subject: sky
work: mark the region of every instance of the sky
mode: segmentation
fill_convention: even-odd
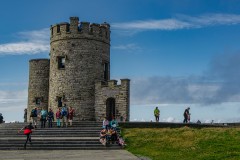
[[[16,121],[23,121],[23,110],[27,107],[29,64],[29,59],[42,58],[49,58],[49,44],[50,26],[62,22],[69,22],[69,17],[79,17],[79,21],[87,21],[91,23],[109,23],[111,27],[111,55],[110,59],[111,79],[117,80],[127,78],[131,79],[130,98],[130,121],[154,121],[153,111],[156,106],[161,110],[160,121],[167,122],[183,122],[183,111],[190,105],[191,118],[192,122],[200,121],[208,123],[212,121],[217,122],[240,122],[240,23],[240,0],[160,0],[91,0],[50,0],[33,1],[29,0],[9,0],[1,2],[0,9],[1,24],[0,29],[0,110],[7,122]]]

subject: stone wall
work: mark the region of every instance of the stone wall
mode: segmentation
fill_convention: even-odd
[[[116,116],[115,114],[116,119],[122,119],[119,117],[122,117],[124,121],[129,121],[130,117],[129,116],[129,105],[130,95],[129,97],[130,89],[130,80],[128,79],[121,79],[121,85],[117,85],[117,81],[115,80],[111,80],[107,82],[97,82],[95,85],[95,96],[96,94],[95,103],[95,117],[97,117],[97,121],[101,121],[105,116],[106,118],[106,111],[107,107],[106,103],[107,99],[112,98],[115,100],[115,110]]]
[[[28,97],[28,121],[29,119],[30,113],[32,109],[36,107],[40,107],[46,109],[47,111],[48,107],[48,103],[49,85],[49,70],[50,64],[49,59],[34,59],[29,61],[29,78]],[[36,102],[36,98],[38,98],[41,100],[40,105],[37,105]]]

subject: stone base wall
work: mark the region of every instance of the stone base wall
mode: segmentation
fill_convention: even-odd
[[[108,98],[113,98],[115,101],[115,115],[116,119],[122,119],[125,121],[129,121],[129,104],[130,98],[129,100],[130,90],[130,80],[128,79],[121,79],[121,85],[117,85],[117,81],[115,80],[111,80],[107,82],[97,82],[95,85],[95,116],[97,121],[102,121],[103,118],[108,116],[106,114],[107,107],[106,103]]]

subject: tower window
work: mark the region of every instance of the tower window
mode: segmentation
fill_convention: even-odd
[[[53,27],[51,30],[51,34],[53,37]]]
[[[70,30],[70,29],[69,25],[66,25],[66,32],[69,32]]]
[[[109,63],[104,63],[104,80],[107,81],[109,80]]]
[[[58,57],[58,69],[64,69],[65,67],[65,57]]]
[[[57,25],[57,33],[60,33],[60,27],[61,26]]]
[[[36,97],[35,99],[35,103],[36,105],[40,105],[41,102],[41,98],[40,97]]]
[[[57,101],[58,107],[62,107],[62,97],[57,97]]]
[[[81,23],[78,23],[78,31],[81,31],[82,25]]]

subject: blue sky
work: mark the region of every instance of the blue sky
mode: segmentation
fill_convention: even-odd
[[[149,120],[153,119],[152,109],[158,105],[161,111],[160,121],[182,121],[182,113],[187,106],[191,107],[192,118],[193,122],[199,119],[204,122],[214,121],[219,122],[232,122],[240,121],[240,30],[240,0],[234,0],[160,0],[118,0],[114,1],[108,0],[97,1],[77,0],[43,0],[39,1],[21,0],[10,0],[1,2],[0,11],[1,18],[0,35],[0,114],[2,112],[6,121],[23,121],[23,109],[27,107],[28,73],[28,60],[36,58],[48,58],[49,48],[49,26],[61,22],[69,22],[69,17],[76,16],[82,21],[88,21],[92,23],[99,23],[108,22],[111,26],[111,79],[131,78],[131,120]]]

